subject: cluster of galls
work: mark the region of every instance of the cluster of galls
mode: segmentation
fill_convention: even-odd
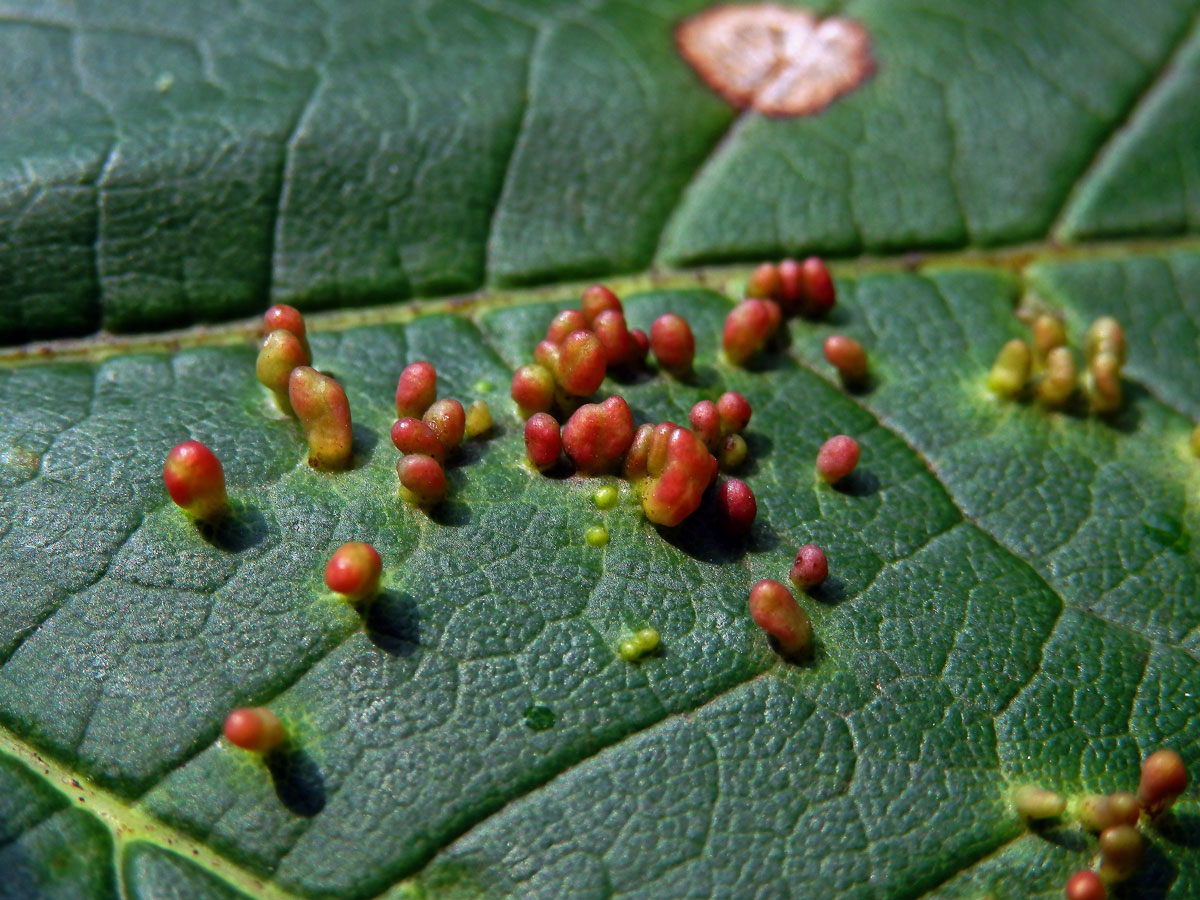
[[[835,287],[827,267],[820,258],[811,257],[801,262],[787,258],[778,263],[763,263],[752,273],[746,288],[746,298],[727,315],[723,331],[723,349],[728,362],[741,366],[768,346],[777,336],[784,320],[799,315],[813,320],[825,316],[836,303]]]
[[[256,376],[272,393],[280,410],[298,419],[305,431],[309,447],[308,462],[314,469],[339,470],[349,467],[352,454],[352,427],[349,403],[344,390],[337,380],[311,367],[312,358],[302,314],[290,305],[276,305],[266,312],[263,325],[267,335],[261,345],[256,364]]]
[[[649,338],[641,329],[628,329],[620,299],[603,285],[593,285],[583,292],[579,309],[566,309],[555,316],[548,327],[546,337],[534,348],[534,363],[520,367],[513,375],[511,394],[523,418],[554,411],[567,416],[599,388],[609,368],[635,370],[644,366],[651,349],[661,369],[677,374],[686,374],[691,368],[696,347],[689,324],[677,314],[665,314],[653,322]]]
[[[425,360],[408,365],[399,376],[395,399],[398,419],[391,428],[391,439],[398,450],[403,454],[397,465],[401,494],[409,501],[424,507],[435,505],[444,498],[447,488],[444,466],[446,458],[457,450],[465,436],[476,437],[488,431],[492,424],[490,409],[484,401],[476,400],[467,411],[458,400],[451,398],[437,399],[437,379],[435,367]]]
[[[1187,787],[1186,769],[1179,754],[1169,749],[1160,749],[1150,754],[1143,762],[1137,793],[1117,792],[1108,795],[1088,794],[1076,798],[1069,804],[1063,795],[1030,783],[1017,788],[1012,795],[1014,808],[1023,819],[1030,822],[1057,819],[1070,809],[1073,818],[1085,829],[1098,835],[1099,854],[1097,868],[1077,871],[1068,879],[1065,889],[1066,900],[1107,900],[1109,885],[1128,879],[1141,862],[1144,851],[1143,837],[1138,827],[1143,815],[1153,822],[1166,813]]]
[[[1039,403],[1050,409],[1059,409],[1068,405],[1078,390],[1082,390],[1091,411],[1101,414],[1115,413],[1121,406],[1121,371],[1125,361],[1125,340],[1122,327],[1114,317],[1106,316],[1095,320],[1088,330],[1085,341],[1086,366],[1081,376],[1078,372],[1075,355],[1068,346],[1065,327],[1058,317],[1043,312],[1032,319],[1030,340],[1012,339],[1001,349],[989,373],[988,387],[1003,398],[1017,399],[1032,393]]]

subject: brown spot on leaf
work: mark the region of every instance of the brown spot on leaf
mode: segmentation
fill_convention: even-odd
[[[874,72],[869,36],[862,24],[846,18],[832,17],[821,20],[803,9],[770,3],[719,6],[682,21],[675,33],[680,52],[714,90],[735,106],[749,107],[770,116],[791,116],[817,113],[838,97],[853,90]]]

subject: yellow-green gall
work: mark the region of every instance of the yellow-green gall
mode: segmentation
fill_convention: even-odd
[[[1065,329],[1061,320],[1055,316],[1047,314],[1042,314],[1035,319],[1032,326],[1033,351],[1035,360],[1040,364],[1045,364],[1051,352],[1057,348],[1064,347],[1067,342]]]
[[[1033,784],[1026,784],[1019,787],[1013,792],[1012,799],[1014,809],[1023,819],[1034,821],[1054,818],[1062,814],[1066,807],[1065,798],[1058,793]]]
[[[609,534],[607,529],[603,524],[593,526],[586,531],[586,540],[589,545],[593,547],[598,548],[605,546],[609,541]]]
[[[1099,840],[1101,855],[1101,862],[1099,873],[1102,879],[1108,882],[1114,882],[1126,879],[1133,873],[1141,862],[1145,850],[1141,835],[1135,827],[1128,825],[1118,825],[1104,830],[1100,835]]]
[[[1120,323],[1114,318],[1110,316],[1104,316],[1094,321],[1088,330],[1085,341],[1086,355],[1090,359],[1102,353],[1109,353],[1116,357],[1119,364],[1124,364],[1126,357],[1125,337]]]
[[[660,635],[658,631],[651,627],[645,627],[637,631],[633,637],[644,654],[648,654],[654,651],[658,648],[660,641]]]
[[[1200,424],[1197,424],[1193,429],[1190,436],[1190,446],[1194,455],[1200,456]]]
[[[717,451],[717,458],[722,471],[732,471],[738,469],[745,461],[748,451],[744,438],[739,434],[729,434],[722,438]]]
[[[492,429],[493,421],[489,405],[483,399],[476,399],[471,403],[466,412],[465,421],[465,435],[469,438],[477,438]]]
[[[612,509],[618,503],[618,492],[615,486],[608,485],[599,488],[593,493],[592,497],[594,505],[599,509],[606,510]]]
[[[997,356],[988,376],[988,386],[993,392],[1002,397],[1011,398],[1018,396],[1024,389],[1029,379],[1032,361],[1030,349],[1025,341],[1013,338],[1004,345]]]
[[[1037,389],[1038,398],[1046,407],[1055,408],[1063,406],[1071,396],[1076,386],[1076,366],[1074,357],[1068,347],[1060,346],[1051,350],[1046,358],[1045,368]]]
[[[1121,403],[1121,363],[1115,354],[1103,351],[1091,358],[1085,382],[1085,386],[1091,410],[1100,413],[1109,413],[1117,410]]]
[[[652,653],[658,648],[660,641],[659,631],[651,627],[646,627],[638,630],[631,636],[621,641],[618,647],[618,651],[622,658],[630,662],[635,662]]]

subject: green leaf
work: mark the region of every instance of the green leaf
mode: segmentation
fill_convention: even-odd
[[[542,2],[61,4],[24,0],[0,11],[0,332],[6,344],[106,330],[133,332],[0,350],[0,898],[602,898],[623,897],[1050,898],[1095,855],[1095,840],[1069,823],[1031,832],[1010,809],[1010,788],[1031,781],[1069,794],[1134,788],[1143,756],[1162,745],[1200,762],[1200,466],[1188,443],[1200,406],[1200,242],[1196,242],[1198,2],[856,2],[841,10],[869,29],[878,72],[818,116],[773,120],[727,107],[676,54],[673,26],[702,3]],[[634,328],[669,310],[685,313],[698,339],[695,375],[608,378],[601,392],[625,395],[638,422],[685,421],[694,402],[738,389],[753,403],[744,477],[758,497],[758,520],[744,546],[718,532],[712,498],[677,530],[649,526],[633,489],[619,478],[545,477],[529,468],[508,385],[556,311],[579,296],[567,279],[611,275]],[[1027,332],[1016,311],[1037,302],[1062,313],[1076,345],[1095,316],[1117,315],[1130,343],[1122,409],[1110,418],[995,399],[985,379],[998,347]],[[153,330],[257,314],[272,300],[341,310],[309,317],[315,363],[345,385],[355,421],[354,467],[336,475],[310,470],[303,435],[254,378],[253,326],[236,322],[160,335]],[[399,499],[389,432],[398,371],[417,358],[435,362],[441,395],[489,402],[497,425],[449,466],[450,497],[429,514]],[[722,321],[758,260],[813,251],[857,258],[837,264],[839,304],[828,322],[791,322],[789,346],[744,369],[719,356]],[[747,614],[746,593],[758,578],[783,578],[800,543],[826,549],[832,578],[800,601],[815,623],[816,655],[803,665],[782,662]],[[1193,789],[1171,817],[1146,828],[1148,857],[1119,897],[1182,900],[1200,893],[1200,814]],[[223,460],[235,514],[217,530],[196,528],[166,497],[160,474],[168,450],[194,437]],[[361,616],[323,587],[324,561],[344,540],[369,540],[384,558],[383,595]],[[241,704],[268,704],[290,731],[288,749],[260,759],[219,738],[225,713]],[[822,356],[822,340],[837,331],[859,339],[871,355],[871,384],[848,394]],[[862,442],[860,469],[838,488],[816,482],[814,455],[837,432]],[[628,664],[617,645],[647,625],[663,636],[658,653]],[[601,512],[591,498],[601,483],[621,488],[618,506]],[[584,539],[597,522],[612,536],[602,549]]]

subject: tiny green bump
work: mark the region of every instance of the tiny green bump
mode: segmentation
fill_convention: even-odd
[[[494,388],[493,383],[485,379],[481,379],[473,384],[472,389],[475,393],[481,394],[489,392]]]
[[[660,637],[659,633],[656,629],[649,627],[638,629],[633,638],[641,650],[643,654],[648,654],[653,652],[658,648],[660,641]]]
[[[642,650],[640,645],[633,637],[622,641],[619,645],[618,650],[621,657],[628,662],[635,662],[642,656]]]
[[[591,546],[599,548],[605,546],[609,541],[609,534],[607,528],[603,525],[595,525],[588,529],[586,536],[587,543]]]
[[[596,507],[602,510],[607,510],[612,508],[616,505],[618,498],[618,491],[613,485],[606,485],[596,490],[593,494],[593,501]]]

